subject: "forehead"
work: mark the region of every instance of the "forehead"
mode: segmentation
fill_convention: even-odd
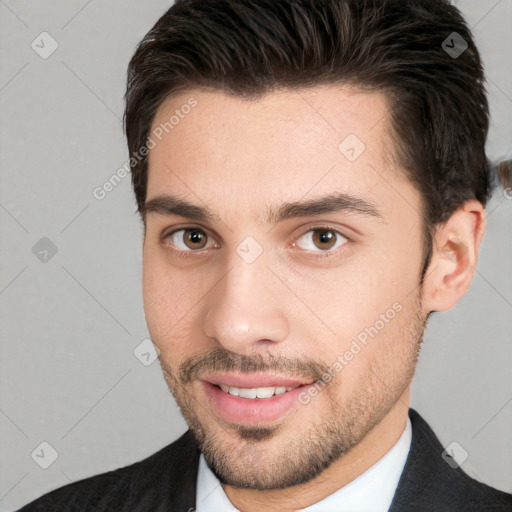
[[[148,200],[168,192],[209,204],[218,202],[227,208],[229,203],[244,210],[251,208],[261,221],[269,204],[332,191],[378,196],[385,188],[383,184],[399,180],[400,173],[391,165],[394,142],[390,134],[388,100],[383,93],[365,91],[346,86],[333,85],[293,91],[284,90],[267,94],[255,101],[229,96],[218,91],[191,90],[167,99],[158,110],[151,127],[151,136],[155,145],[149,152]]]

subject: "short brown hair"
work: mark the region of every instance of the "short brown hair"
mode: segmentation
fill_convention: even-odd
[[[158,21],[140,43],[129,65],[125,115],[125,127],[131,160],[132,181],[139,212],[143,214],[147,188],[147,157],[141,158],[137,151],[146,144],[156,111],[165,99],[178,92],[198,87],[210,88],[230,95],[251,99],[282,88],[297,88],[339,83],[356,85],[366,90],[378,90],[386,93],[391,108],[390,119],[395,141],[394,152],[400,165],[420,192],[424,202],[425,254],[422,278],[430,258],[433,227],[445,221],[465,201],[475,198],[485,206],[492,192],[490,165],[485,154],[489,117],[482,64],[471,33],[458,9],[445,0],[178,0]]]

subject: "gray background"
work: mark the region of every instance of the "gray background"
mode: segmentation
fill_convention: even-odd
[[[44,2],[0,0],[2,59],[0,76],[2,179],[0,216],[2,237],[0,291],[2,318],[0,433],[1,437],[0,510],[9,511],[58,486],[143,459],[179,436],[187,428],[162,378],[158,362],[145,367],[132,352],[147,336],[141,294],[141,255],[142,235],[128,176],[100,202],[91,194],[128,160],[121,125],[126,66],[138,42],[169,5],[170,1],[73,0]],[[511,238],[512,202],[499,191],[488,206],[489,223],[472,289],[454,310],[431,318],[413,388],[412,404],[429,422],[445,446],[456,440],[470,455],[461,466],[471,475],[502,490],[512,491],[512,389],[510,372],[512,319]],[[460,0],[458,4],[472,27],[486,66],[493,120],[488,145],[489,156],[496,160],[511,152],[512,76],[506,65],[512,46],[510,27],[512,1]],[[30,455],[45,440],[58,452],[58,458],[46,471]],[[58,49],[45,60],[30,45],[45,30],[58,42]],[[42,237],[48,237],[59,251],[42,262],[31,250]],[[44,41],[45,51],[50,48],[49,38]]]

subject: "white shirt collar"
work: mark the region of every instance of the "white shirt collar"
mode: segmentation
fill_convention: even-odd
[[[307,507],[307,512],[338,512],[342,510],[353,512],[388,512],[407,458],[410,448],[412,436],[412,426],[408,417],[406,426],[402,435],[395,445],[377,462],[353,481],[319,502]],[[230,502],[219,481],[207,465],[202,453],[200,456],[196,495],[196,512],[240,512]]]

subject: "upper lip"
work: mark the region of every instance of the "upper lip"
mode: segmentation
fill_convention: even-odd
[[[281,387],[288,387],[293,388],[312,383],[312,381],[286,376],[270,375],[262,373],[246,374],[215,373],[217,374],[205,376],[200,380],[206,381],[212,384],[217,385],[223,384],[234,387],[241,388]]]

